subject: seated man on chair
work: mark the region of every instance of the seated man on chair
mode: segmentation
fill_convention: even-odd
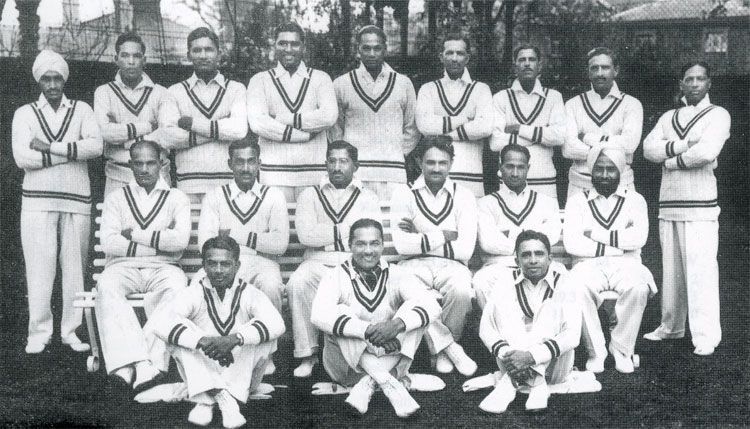
[[[141,389],[168,367],[168,356],[164,347],[149,347],[135,313],[128,301],[128,294],[145,293],[144,308],[147,318],[161,304],[172,300],[175,292],[185,288],[187,280],[183,272],[177,264],[189,242],[191,226],[189,199],[183,192],[170,188],[160,175],[162,149],[153,141],[138,141],[130,147],[130,164],[135,180],[106,196],[102,213],[101,242],[106,258],[106,266],[98,281],[95,308],[99,333],[107,371],[117,381]]]
[[[589,151],[587,162],[592,178],[593,189],[575,193],[567,203],[563,228],[563,238],[566,251],[573,257],[575,266],[571,272],[572,282],[576,285],[583,313],[583,339],[589,353],[586,369],[595,373],[603,371],[606,354],[605,341],[597,310],[606,298],[601,292],[612,291],[618,295],[614,310],[617,321],[611,333],[610,351],[615,361],[615,367],[619,372],[630,373],[634,371],[633,356],[635,344],[643,313],[650,295],[656,293],[656,286],[651,273],[641,262],[641,250],[648,236],[648,219],[647,206],[644,198],[631,187],[622,185],[620,181],[620,172],[626,168],[626,154],[621,148],[601,147]]]
[[[364,414],[377,386],[381,388],[400,418],[408,417],[419,409],[419,404],[412,398],[407,389],[424,390],[439,390],[445,385],[435,376],[422,376],[430,385],[417,387],[408,373],[415,353],[427,326],[439,319],[440,308],[427,287],[420,284],[409,271],[388,263],[381,258],[383,249],[383,232],[381,224],[375,220],[364,218],[352,223],[349,234],[349,243],[352,253],[351,259],[332,269],[322,278],[312,305],[311,316],[312,323],[326,334],[323,352],[323,365],[334,382],[347,387],[353,386],[345,402],[359,413]]]
[[[314,365],[318,363],[317,353],[319,332],[310,321],[310,309],[321,278],[327,271],[349,259],[351,255],[348,243],[349,226],[362,217],[378,219],[382,216],[377,194],[363,187],[362,182],[353,177],[358,168],[358,149],[346,141],[340,140],[328,144],[326,160],[327,174],[318,186],[307,188],[298,196],[295,223],[299,240],[306,248],[303,261],[292,275],[287,283],[294,335],[294,357],[303,359],[301,363],[294,371],[294,376],[303,378],[311,376]]]
[[[518,269],[506,271],[506,275],[500,279],[491,292],[481,318],[479,333],[481,339],[496,359],[499,371],[495,373],[494,390],[479,405],[480,409],[492,413],[503,413],[516,396],[517,387],[524,386],[531,387],[526,405],[526,410],[541,410],[547,407],[549,392],[548,384],[557,384],[565,382],[573,369],[575,348],[579,343],[581,328],[581,312],[576,300],[575,292],[567,279],[567,271],[563,265],[552,261],[549,241],[546,235],[532,230],[525,230],[517,236],[515,248]]]
[[[407,258],[398,264],[412,273],[440,297],[442,306],[441,319],[428,327],[425,337],[436,370],[441,373],[450,373],[455,367],[462,375],[471,376],[478,367],[457,342],[461,337],[474,294],[471,283],[471,273],[466,265],[474,250],[477,232],[477,214],[475,198],[469,190],[449,177],[454,155],[454,147],[449,138],[445,136],[424,137],[419,146],[422,175],[409,187],[403,186],[394,191],[391,206],[391,223],[394,246],[399,254]]]
[[[503,147],[500,153],[500,166],[499,171],[502,181],[498,190],[479,199],[478,242],[482,250],[483,267],[475,274],[472,281],[480,308],[484,308],[488,295],[498,280],[517,267],[514,245],[517,237],[523,230],[534,230],[545,234],[552,245],[557,243],[560,237],[561,227],[558,201],[528,186],[527,179],[530,163],[530,150],[523,146],[514,144]]]
[[[218,236],[207,240],[202,247],[203,266],[205,273],[194,278],[190,287],[180,292],[172,304],[163,306],[155,317],[150,320],[146,328],[155,342],[168,343],[168,348],[176,363],[187,388],[187,398],[196,404],[188,417],[189,422],[203,427],[212,421],[214,404],[219,404],[225,428],[235,428],[245,425],[246,421],[240,412],[237,401],[245,403],[250,393],[258,392],[271,353],[276,349],[276,341],[285,331],[283,319],[267,296],[252,286],[239,270],[240,247],[231,237]]]

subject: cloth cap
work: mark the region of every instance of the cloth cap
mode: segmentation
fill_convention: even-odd
[[[592,173],[595,162],[601,154],[606,155],[616,166],[621,174],[626,166],[626,157],[625,153],[622,149],[613,147],[596,147],[590,151],[587,157],[587,163],[588,171]]]
[[[36,81],[39,82],[42,76],[49,71],[54,71],[60,73],[65,81],[67,81],[69,74],[69,70],[68,65],[64,58],[59,54],[50,50],[42,50],[37,56],[33,64],[32,69],[33,76]]]

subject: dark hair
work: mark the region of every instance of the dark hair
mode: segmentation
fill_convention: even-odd
[[[367,228],[371,227],[377,229],[379,232],[382,241],[384,235],[383,230],[381,223],[375,220],[368,218],[360,218],[353,223],[350,228],[349,233],[349,245],[351,246],[354,236],[354,232],[358,229]]]
[[[471,43],[469,38],[458,31],[452,31],[447,34],[443,40],[442,45],[444,48],[444,44],[449,41],[463,41],[465,44],[467,53],[471,53]]]
[[[551,246],[548,237],[543,233],[532,230],[523,230],[517,237],[514,250],[517,253],[520,246],[523,242],[533,240],[537,240],[543,243],[548,253],[551,253]]]
[[[243,149],[247,148],[251,148],[255,153],[256,157],[259,158],[261,150],[258,141],[258,137],[253,133],[249,133],[246,137],[242,139],[233,141],[229,146],[228,151],[230,160],[234,152],[234,151]]]
[[[618,56],[612,49],[605,47],[595,47],[587,53],[587,62],[596,56],[601,55],[606,55],[610,57],[615,67],[619,66],[619,60]]]
[[[157,155],[157,159],[160,158],[162,150],[158,143],[150,140],[140,140],[132,144],[129,150],[130,157],[132,158],[134,151],[140,148],[145,146],[151,148]]]
[[[299,34],[301,43],[304,44],[305,42],[305,33],[301,26],[297,23],[293,21],[289,21],[278,26],[275,31],[274,36],[274,40],[278,39],[279,34],[285,32],[293,32]]]
[[[350,158],[354,163],[358,163],[358,149],[354,146],[348,142],[344,140],[337,140],[328,144],[326,151],[326,158],[330,155],[331,151],[341,149],[346,150]]]
[[[195,40],[206,37],[210,39],[214,44],[218,51],[219,47],[219,39],[217,35],[213,31],[206,27],[200,27],[190,32],[187,38],[187,47],[189,52],[191,45],[191,43]]]
[[[421,159],[430,148],[436,148],[448,154],[451,160],[454,160],[455,151],[450,137],[444,135],[428,136],[423,135],[419,143],[419,149],[418,154]]]
[[[213,249],[222,249],[230,251],[234,260],[239,260],[240,254],[240,248],[237,242],[233,238],[226,236],[220,235],[209,239],[202,245],[201,254],[204,259],[208,250]]]
[[[115,49],[118,54],[122,45],[127,42],[135,42],[141,46],[142,53],[146,53],[146,47],[141,37],[137,34],[133,32],[127,32],[119,35],[115,43]]]
[[[507,153],[511,152],[515,152],[523,154],[526,158],[527,165],[530,161],[530,154],[529,150],[525,147],[520,145],[514,144],[509,144],[502,148],[500,152],[500,163],[501,165],[504,161]]]
[[[710,65],[706,62],[702,60],[694,60],[690,61],[681,67],[679,79],[682,80],[686,72],[691,68],[697,65],[705,69],[707,77],[711,79],[711,69]]]
[[[514,62],[516,60],[519,53],[523,50],[533,50],[538,59],[541,60],[542,56],[541,57],[541,52],[537,46],[527,43],[523,43],[514,49],[513,54],[513,58]]]
[[[366,25],[360,29],[356,36],[356,43],[360,44],[363,36],[367,34],[374,34],[378,36],[383,44],[383,45],[387,45],[387,37],[384,31],[380,28],[374,25]]]

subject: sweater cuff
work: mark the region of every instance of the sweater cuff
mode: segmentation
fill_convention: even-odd
[[[605,244],[610,244],[610,231],[602,229],[595,229],[591,231],[590,238],[594,241]]]
[[[147,246],[151,246],[152,237],[153,233],[145,230],[134,229],[131,233],[131,241]]]
[[[244,339],[244,345],[257,345],[270,340],[270,334],[266,324],[257,319],[251,322],[241,326],[237,331]]]
[[[667,158],[671,158],[683,153],[689,149],[689,145],[687,140],[674,140],[672,141],[668,141],[665,147],[665,150]]]
[[[427,253],[432,250],[441,247],[445,242],[445,238],[441,230],[436,230],[422,234],[423,253]],[[424,249],[425,244],[427,247],[426,252]]]
[[[415,329],[427,327],[430,322],[429,314],[427,312],[422,306],[415,306],[407,310],[397,312],[396,317],[402,320],[405,326],[405,333]]]
[[[559,357],[559,348],[554,340],[548,340],[544,342],[530,347],[528,351],[530,352],[536,364],[546,363],[554,357],[556,357],[554,353],[556,353]]]
[[[583,142],[588,145],[593,147],[594,146],[604,142],[608,139],[608,136],[603,135],[602,133],[596,132],[589,132],[584,135]]]
[[[167,343],[191,349],[195,349],[202,336],[201,334],[181,323],[178,323],[173,327],[168,335],[167,339]]]
[[[343,314],[338,317],[334,323],[332,331],[334,336],[345,337],[352,337],[361,339],[365,339],[365,333],[369,324],[357,318],[354,318],[345,314]]]
[[[508,342],[502,339],[500,339],[493,344],[490,348],[490,352],[494,357],[499,358],[503,356],[503,355],[511,349]]]

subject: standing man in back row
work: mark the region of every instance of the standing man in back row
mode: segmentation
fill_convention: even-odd
[[[648,340],[657,341],[684,337],[685,322],[688,317],[696,355],[711,355],[721,340],[718,254],[718,220],[720,209],[718,205],[716,179],[714,175],[718,156],[730,134],[731,118],[726,110],[711,103],[708,93],[711,87],[710,68],[705,62],[694,62],[686,65],[682,70],[680,85],[683,96],[681,100],[684,106],[667,112],[660,118],[656,126],[644,141],[644,155],[648,160],[662,164],[662,177],[659,201],[659,229],[663,260],[663,287],[661,324],[656,330],[643,336]]]
[[[259,144],[266,160],[261,167],[261,181],[266,185],[276,187],[283,191],[288,202],[295,202],[300,193],[307,187],[317,184],[325,170],[325,164],[313,163],[321,159],[326,150],[327,131],[337,120],[338,112],[333,84],[327,73],[306,66],[302,59],[305,53],[305,33],[297,23],[289,22],[276,28],[275,49],[276,66],[268,71],[259,72],[250,79],[247,91],[247,118],[251,130],[259,136]]]
[[[514,68],[516,77],[510,88],[499,92],[492,97],[497,120],[490,142],[490,148],[494,151],[500,151],[507,145],[519,145],[527,148],[533,160],[529,165],[528,176],[525,181],[532,190],[557,200],[557,173],[552,160],[555,147],[560,146],[564,143],[566,122],[562,95],[556,90],[543,87],[539,80],[542,68],[542,61],[539,49],[532,45],[522,45],[514,50]]]
[[[492,107],[492,95],[488,85],[472,79],[466,66],[470,58],[470,41],[459,34],[449,34],[444,41],[440,60],[444,67],[444,76],[440,79],[423,85],[420,89],[417,99],[416,121],[419,131],[426,136],[436,136],[445,135],[452,139],[456,160],[450,173],[451,178],[469,189],[476,199],[484,195],[482,154],[485,138],[491,135],[494,123],[494,111]]]
[[[361,62],[358,68],[338,77],[334,83],[339,112],[338,123],[331,130],[331,141],[342,139],[351,143],[359,150],[359,162],[358,177],[364,186],[373,191],[383,200],[390,200],[393,184],[406,182],[405,157],[415,148],[418,138],[415,117],[416,94],[409,78],[393,70],[385,61],[387,50],[386,36],[383,30],[373,25],[367,25],[357,35],[357,55]]]
[[[105,196],[133,181],[133,175],[128,163],[130,158],[129,149],[135,141],[148,140],[161,144],[161,136],[166,126],[160,116],[160,110],[169,97],[167,89],[153,82],[143,70],[146,60],[146,47],[140,36],[134,33],[122,33],[115,43],[115,62],[119,68],[114,80],[98,87],[94,95],[94,110],[105,145],[104,156],[106,160],[105,171],[106,180]],[[161,176],[167,184],[171,183],[170,174],[170,165],[167,151],[161,151]]]
[[[232,141],[243,139],[247,133],[244,84],[225,78],[219,71],[220,54],[218,37],[208,28],[202,27],[192,31],[187,38],[188,58],[193,64],[194,72],[191,77],[170,87],[171,99],[165,114],[169,124],[177,124],[165,134],[165,146],[176,151],[175,157],[177,188],[189,195],[192,203],[199,203],[208,191],[229,181],[233,176],[226,162],[227,149]]]
[[[615,80],[619,72],[619,65],[617,56],[610,48],[598,47],[588,52],[588,76],[591,83],[591,89],[567,101],[565,105],[567,125],[566,137],[562,152],[564,157],[573,161],[569,174],[568,200],[579,191],[592,189],[591,179],[586,162],[588,154],[597,147],[617,147],[625,151],[627,164],[621,174],[621,185],[634,190],[634,176],[630,165],[633,159],[633,154],[639,145],[642,133],[643,111],[640,101],[620,91]]]

